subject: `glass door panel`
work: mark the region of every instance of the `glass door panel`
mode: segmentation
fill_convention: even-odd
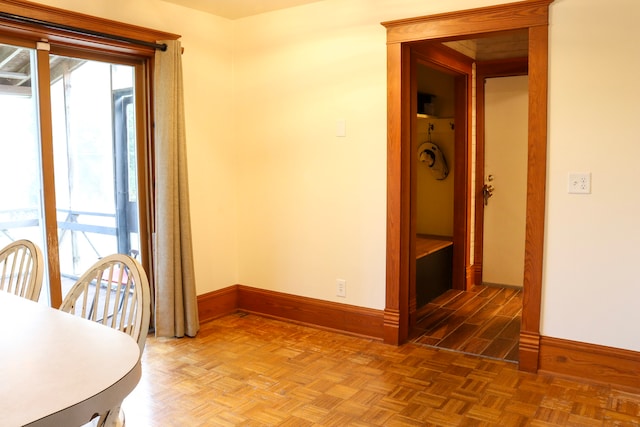
[[[51,83],[51,104],[55,173],[55,185],[58,225],[59,254],[63,297],[74,281],[96,261],[109,254],[122,253],[137,256],[140,247],[138,227],[136,152],[134,102],[134,67],[54,55],[50,55]]]
[[[26,48],[0,44],[0,216],[0,246],[2,247],[13,241],[24,238],[32,240],[46,253],[44,233],[42,177],[37,86],[31,77],[35,75],[35,50]],[[48,302],[49,297],[48,287],[43,285],[40,300]]]

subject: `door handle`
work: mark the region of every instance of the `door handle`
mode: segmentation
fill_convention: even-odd
[[[485,184],[483,187],[482,191],[483,195],[484,203],[485,206],[488,205],[488,201],[490,197],[492,197],[494,189],[493,185]]]

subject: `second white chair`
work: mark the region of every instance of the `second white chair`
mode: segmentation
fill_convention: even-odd
[[[59,309],[127,333],[138,343],[142,355],[148,331],[150,319],[150,290],[147,276],[141,265],[129,255],[115,254],[103,258],[90,267],[76,282],[64,299]],[[105,414],[101,414],[97,422],[97,426],[107,426],[124,425],[124,416],[121,412],[119,405]]]

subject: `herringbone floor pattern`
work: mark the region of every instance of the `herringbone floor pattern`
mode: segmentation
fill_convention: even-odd
[[[123,404],[128,427],[215,426],[635,426],[640,425],[640,396],[604,385],[596,385],[543,375],[523,373],[512,363],[408,343],[398,347],[252,315],[234,314],[203,324],[197,338],[171,339],[149,338],[143,358],[143,375],[140,384]]]

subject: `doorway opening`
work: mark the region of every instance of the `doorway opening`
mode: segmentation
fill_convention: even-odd
[[[548,7],[552,0],[541,0],[515,3],[384,23],[387,31],[388,95],[388,118],[387,277],[384,331],[385,342],[398,345],[408,339],[416,314],[411,292],[414,269],[412,259],[415,255],[412,235],[411,172],[412,116],[411,60],[412,46],[419,42],[446,42],[485,37],[499,32],[524,30],[528,33],[529,101],[527,143],[527,201],[524,280],[522,322],[519,337],[519,366],[522,370],[537,371],[540,336],[539,332],[546,175],[547,108]],[[463,205],[455,213],[464,217],[459,223],[465,230],[462,248],[464,265],[462,269],[454,268],[454,273],[462,274],[465,286],[473,282],[475,274],[471,246],[473,177],[470,167],[472,160],[468,151],[463,150],[455,156],[464,156],[464,169],[463,182],[458,184],[465,188]],[[467,140],[472,140],[473,130],[469,102],[467,106],[465,118],[456,129],[463,127]]]
[[[417,343],[517,362],[522,303],[527,158],[527,58],[510,56],[527,54],[527,31],[496,35],[478,40],[466,40],[446,44],[456,50],[450,52],[441,44],[437,49],[441,62],[463,63],[465,59],[455,58],[461,52],[475,67],[476,88],[469,97],[455,98],[454,82],[456,78],[471,78],[471,67],[455,67],[445,71],[429,62],[435,48],[412,47],[417,59],[414,63],[417,95],[417,122],[414,128],[414,159],[412,163],[412,226],[415,236],[415,277],[411,274],[410,301],[415,293],[415,322],[410,322],[410,338]],[[462,136],[465,145],[458,145],[457,149],[478,160],[467,167],[466,156],[454,155],[453,136],[455,124],[455,109],[462,110],[461,117],[470,102],[478,123],[471,128],[478,129],[470,140]],[[471,265],[478,273],[469,277],[462,283],[453,284],[452,246],[464,247],[468,233],[473,255]],[[460,219],[454,228],[453,201],[467,199],[467,192],[471,192],[471,223],[466,233],[454,235],[453,230],[465,228]],[[424,148],[442,151],[443,159],[449,159],[451,177],[431,174],[433,163],[425,162]],[[453,176],[465,180],[465,169],[478,179],[469,187],[453,185]],[[494,184],[499,185],[497,196],[489,201]],[[506,75],[519,74],[514,85]],[[483,221],[485,206],[489,214]],[[486,234],[482,223],[489,224]],[[489,162],[486,173],[484,163],[485,159]]]

